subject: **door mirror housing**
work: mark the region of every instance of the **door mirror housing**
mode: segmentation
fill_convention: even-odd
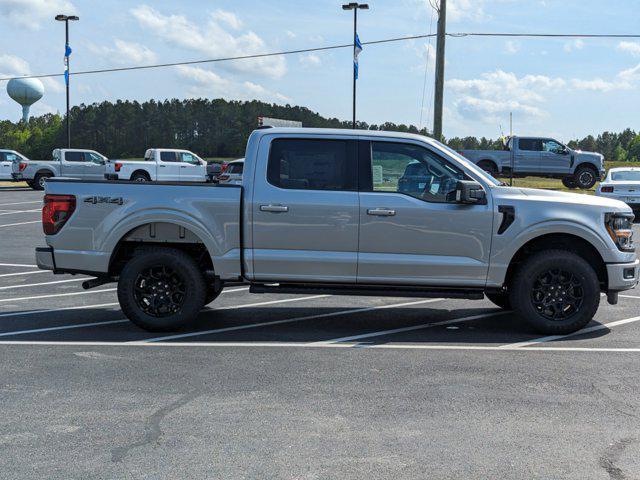
[[[459,180],[457,183],[455,193],[455,202],[465,204],[487,204],[486,193],[482,187],[478,182],[471,180]]]

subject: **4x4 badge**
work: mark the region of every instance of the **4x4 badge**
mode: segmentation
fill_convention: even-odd
[[[95,204],[105,203],[112,204],[123,205],[124,201],[125,200],[121,197],[97,196],[88,196],[90,197],[85,197],[83,201],[86,203]]]

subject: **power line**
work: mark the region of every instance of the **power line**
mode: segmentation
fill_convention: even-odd
[[[139,70],[171,67],[174,66],[204,64],[279,56],[339,49],[353,48],[353,44],[349,43],[319,47],[275,52],[208,59],[157,64],[87,70],[72,72],[71,76]],[[450,32],[445,35],[452,37],[506,37],[559,38],[640,38],[640,34],[582,34],[506,33],[478,32]],[[363,45],[373,45],[429,38],[437,36],[435,34],[422,34],[362,42]],[[55,73],[51,74],[43,74],[7,77],[0,78],[0,82],[20,78],[34,78],[63,77],[64,73]]]

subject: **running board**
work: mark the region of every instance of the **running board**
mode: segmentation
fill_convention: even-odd
[[[395,286],[362,285],[358,286],[331,284],[252,284],[249,289],[250,293],[297,294],[320,294],[366,296],[397,297],[428,298],[455,298],[481,300],[485,297],[482,289],[432,288],[422,288]]]

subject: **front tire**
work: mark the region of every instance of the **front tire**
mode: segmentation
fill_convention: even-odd
[[[583,258],[571,252],[563,250],[548,250],[535,253],[519,267],[514,277],[510,290],[510,301],[516,313],[540,333],[550,335],[559,335],[571,333],[579,330],[589,323],[597,311],[600,300],[600,285],[595,271]]]
[[[180,250],[161,247],[148,247],[137,250],[135,255],[125,266],[120,275],[118,286],[118,299],[123,312],[134,324],[148,331],[172,331],[188,325],[194,320],[204,305],[207,288],[202,274],[193,258]]]
[[[586,166],[580,166],[576,171],[574,176],[577,187],[581,189],[588,189],[592,188],[595,184],[598,178],[596,171],[592,167]]]

